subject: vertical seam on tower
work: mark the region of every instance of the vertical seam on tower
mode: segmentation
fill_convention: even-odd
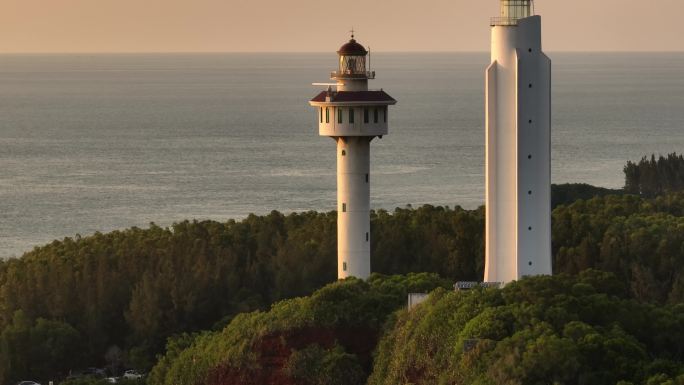
[[[520,200],[519,194],[520,182],[520,174],[519,153],[520,141],[519,143],[520,133],[520,103],[519,99],[520,95],[520,59],[517,48],[514,50],[515,60],[515,120],[515,152],[514,156],[516,177],[515,178],[515,224],[514,228],[515,233],[514,238],[515,245],[514,250],[514,257],[515,278],[519,277],[520,271],[519,264],[520,260],[519,255],[519,248]]]

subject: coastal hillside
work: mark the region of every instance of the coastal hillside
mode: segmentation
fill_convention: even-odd
[[[30,375],[42,378],[64,378],[72,369],[93,366],[151,369],[170,336],[204,330],[220,330],[240,313],[268,309],[272,302],[309,294],[335,279],[334,213],[282,214],[275,212],[263,217],[252,216],[240,222],[184,222],[167,229],[154,226],[55,242],[26,254],[23,258],[0,262],[0,377],[11,382]],[[591,268],[612,272],[640,302],[677,303],[684,300],[684,193],[675,193],[650,199],[629,195],[599,197],[556,208],[553,212],[553,256],[555,273],[577,274]],[[476,280],[481,277],[483,257],[483,210],[425,206],[373,213],[372,263],[375,270],[387,274],[405,274],[414,270],[435,273],[449,280]]]
[[[674,385],[684,383],[684,306],[680,304],[664,306],[648,304],[633,299],[627,286],[613,274],[588,269],[577,276],[564,275],[528,278],[508,285],[501,290],[474,290],[465,292],[435,291],[426,302],[413,309],[399,311],[391,320],[377,350],[375,364],[369,385],[413,384],[418,385],[448,384],[479,385],[519,384],[529,385],[566,384],[581,385],[614,384]]]
[[[403,306],[408,292],[429,292],[438,287],[444,289],[450,287],[450,282],[435,275],[422,273],[388,277],[375,274],[366,282],[352,278],[327,285],[310,296],[283,301],[276,304],[267,312],[257,312],[239,315],[223,331],[180,337],[180,342],[170,341],[171,347],[150,374],[148,385],[240,384],[250,385],[301,384],[352,385],[363,383],[370,374],[373,364],[372,355],[386,320],[393,312]]]
[[[0,383],[12,383],[25,378],[63,379],[71,372],[90,367],[106,367],[113,373],[129,368],[147,371],[155,365],[159,354],[186,346],[188,341],[180,336],[221,331],[241,314],[267,310],[278,301],[306,296],[335,280],[336,212],[282,214],[276,211],[264,216],[252,215],[238,222],[184,221],[165,229],[152,224],[146,229],[135,228],[84,237],[68,238],[38,247],[19,258],[0,261]],[[654,198],[582,185],[560,185],[553,188],[555,207],[552,214],[553,258],[554,274],[578,275],[591,268],[612,273],[633,300],[663,306],[684,302],[684,195],[655,175],[669,178],[681,158],[673,155],[654,162],[646,158],[630,167],[632,184],[644,191],[664,191]],[[387,275],[421,272],[432,273],[449,281],[482,279],[484,256],[484,208],[472,209],[426,206],[373,211],[371,246],[373,271]],[[658,167],[666,167],[669,172],[657,172]],[[324,354],[311,350],[305,354]]]
[[[366,282],[350,279],[330,284],[309,296],[277,303],[268,311],[240,315],[222,331],[182,336],[170,341],[169,349],[147,379],[150,385],[267,385],[284,384],[301,385],[492,384],[569,384],[585,385],[614,384],[674,385],[684,382],[684,305],[648,305],[634,299],[629,290],[614,274],[588,270],[576,276],[564,275],[528,278],[500,289],[482,289],[454,292],[446,282],[433,275],[423,274],[387,277],[375,275]],[[411,309],[405,309],[406,292],[434,290],[427,301]]]
[[[152,225],[146,229],[137,228],[57,241],[25,254],[22,258],[0,261],[0,383],[14,382],[24,378],[65,378],[71,370],[93,366],[147,370],[156,362],[156,355],[163,352],[167,338],[180,333],[221,329],[238,314],[266,309],[279,300],[306,295],[336,279],[335,213],[298,213],[285,215],[275,211],[268,215],[221,223],[211,221],[178,223],[167,229]],[[421,271],[438,273],[442,276],[475,279],[482,274],[482,231],[484,218],[482,210],[425,206],[416,209],[408,208],[373,213],[373,266],[376,271],[393,274]]]

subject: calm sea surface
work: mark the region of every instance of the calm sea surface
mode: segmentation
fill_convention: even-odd
[[[172,54],[164,55],[0,55],[0,258],[14,256],[57,238],[156,223],[162,225],[191,218],[220,220],[279,211],[332,210],[335,206],[335,146],[333,140],[318,136],[314,112],[306,101],[319,91],[309,83],[324,81],[337,62],[334,54]],[[400,102],[390,111],[390,134],[372,144],[372,207],[390,209],[408,204],[461,205],[470,209],[484,203],[483,71],[488,63],[488,54],[375,54],[372,61],[378,77],[370,87],[385,89]],[[553,54],[553,182],[584,182],[607,187],[619,187],[623,184],[622,165],[649,153],[684,152],[684,54]]]

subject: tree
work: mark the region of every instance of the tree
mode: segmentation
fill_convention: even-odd
[[[71,326],[63,322],[38,319],[33,324],[21,310],[15,312],[12,324],[6,327],[0,335],[0,366],[3,370],[0,374],[1,382],[12,382],[24,378],[50,379],[59,373],[66,374],[81,358],[79,352],[82,351],[83,340],[80,334]]]

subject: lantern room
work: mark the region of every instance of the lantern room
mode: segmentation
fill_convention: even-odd
[[[356,78],[365,79],[374,79],[374,73],[368,70],[370,63],[370,55],[368,50],[354,39],[354,35],[352,34],[351,39],[341,47],[337,52],[339,56],[339,65],[338,70],[331,73],[331,78],[336,79],[352,79]]]
[[[500,16],[491,19],[491,26],[506,26],[508,25],[513,26],[517,25],[517,20],[524,18],[529,17],[534,15],[534,4],[533,0],[500,0]]]

